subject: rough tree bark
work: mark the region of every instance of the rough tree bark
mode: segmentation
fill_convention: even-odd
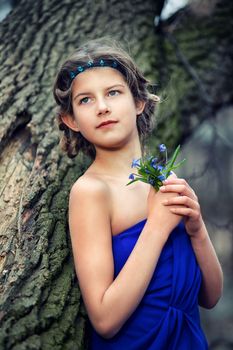
[[[54,104],[51,91],[55,73],[58,67],[67,55],[85,39],[108,35],[124,40],[130,47],[133,55],[138,57],[145,69],[150,70],[154,57],[150,53],[155,45],[153,19],[156,13],[156,7],[153,1],[128,0],[124,1],[92,1],[22,0],[2,23],[0,36],[3,40],[1,46],[1,119],[0,123],[1,175],[1,220],[0,224],[1,240],[1,314],[0,349],[45,349],[84,349],[84,331],[85,317],[75,276],[71,254],[67,226],[67,203],[70,186],[83,170],[83,163],[79,160],[71,161],[59,151],[59,138],[54,116]]]
[[[180,10],[168,19],[157,26],[157,45],[156,50],[158,54],[154,71],[158,73],[157,80],[160,84],[165,103],[161,103],[158,123],[159,127],[153,136],[168,138],[168,145],[173,146],[175,140],[182,134],[182,140],[189,136],[200,123],[206,119],[215,118],[220,109],[232,105],[233,97],[233,80],[228,78],[233,74],[232,66],[233,60],[231,52],[233,45],[232,29],[233,21],[232,17],[233,9],[233,3],[226,0],[191,0],[188,6]]]
[[[55,113],[51,89],[56,70],[66,56],[85,39],[97,37],[108,34],[127,43],[133,56],[147,75],[160,84],[166,102],[160,105],[158,123],[161,131],[156,131],[156,144],[160,138],[172,147],[184,135],[188,135],[194,127],[210,114],[215,114],[218,109],[227,104],[232,104],[232,80],[228,79],[232,57],[227,53],[232,46],[231,17],[233,3],[226,0],[205,2],[204,12],[197,1],[154,29],[154,16],[160,14],[164,1],[118,0],[83,1],[58,0],[21,0],[0,26],[1,45],[0,97],[1,101],[0,142],[1,161],[0,168],[0,215],[0,268],[1,274],[0,349],[32,349],[55,350],[84,349],[85,321],[86,317],[73,267],[67,223],[67,205],[69,189],[74,180],[83,172],[85,165],[81,158],[71,161],[58,149],[59,136],[54,117]]]

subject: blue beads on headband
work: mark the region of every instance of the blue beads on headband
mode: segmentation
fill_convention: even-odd
[[[73,80],[75,78],[76,74],[75,73],[71,71],[70,74],[71,79]]]
[[[86,64],[78,66],[76,70],[75,71],[71,71],[70,74],[71,81],[79,74],[90,68],[99,67],[108,67],[113,68],[119,70],[122,74],[122,68],[117,61],[109,59],[101,59],[96,61],[90,60],[86,63]]]
[[[92,67],[94,62],[91,60],[87,62],[87,65],[89,68]]]

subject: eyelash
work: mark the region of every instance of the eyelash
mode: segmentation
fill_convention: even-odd
[[[89,97],[86,97],[82,98],[79,102],[80,106],[82,104],[87,104],[87,101],[86,103],[82,103],[85,101],[83,100],[89,99]]]
[[[115,93],[120,94],[120,91],[118,90],[111,90],[110,89],[109,94],[112,92],[117,92]],[[110,96],[116,96],[114,95],[116,94],[112,95]]]
[[[109,96],[113,96],[117,95],[121,93],[119,90],[110,90],[108,93]],[[87,104],[88,102],[85,103],[84,100],[89,99],[91,98],[89,97],[86,97],[82,98],[79,102],[80,105],[85,104]],[[110,95],[110,93],[112,93],[113,92],[118,93],[116,94]]]

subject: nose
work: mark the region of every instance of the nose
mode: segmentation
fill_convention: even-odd
[[[99,116],[104,115],[110,112],[110,108],[106,100],[102,97],[97,100],[97,115]]]

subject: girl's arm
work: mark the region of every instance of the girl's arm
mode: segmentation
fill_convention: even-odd
[[[162,249],[170,233],[180,220],[180,216],[172,213],[161,202],[170,195],[157,193],[152,187],[148,198],[148,219],[132,252],[118,276],[114,279],[114,265],[112,253],[112,240],[110,220],[111,216],[111,208],[110,193],[107,185],[100,180],[85,178],[80,178],[73,187],[70,194],[69,217],[69,222],[74,259],[77,274],[82,294],[90,320],[98,333],[107,338],[111,337],[116,334],[138,305],[144,294],[150,281]]]
[[[210,239],[205,225],[201,215],[200,206],[197,197],[192,189],[184,179],[171,177],[164,182],[164,185],[161,189],[162,192],[175,192],[180,194],[180,195],[164,201],[164,205],[168,206],[173,205],[170,209],[172,212],[183,216],[187,232],[190,236],[193,249],[202,273],[202,284],[199,296],[199,301],[200,305],[206,308],[211,308],[215,306],[222,294],[223,286],[223,275],[221,267],[213,246]],[[180,206],[174,209],[174,205]]]
[[[199,265],[201,269],[203,278],[202,280],[202,284],[199,296],[199,304],[204,307],[209,309],[215,306],[220,298],[222,294],[223,288],[223,275],[221,267],[210,239],[206,228],[204,222],[203,222],[202,226],[197,234],[197,237],[191,237],[191,241]]]

